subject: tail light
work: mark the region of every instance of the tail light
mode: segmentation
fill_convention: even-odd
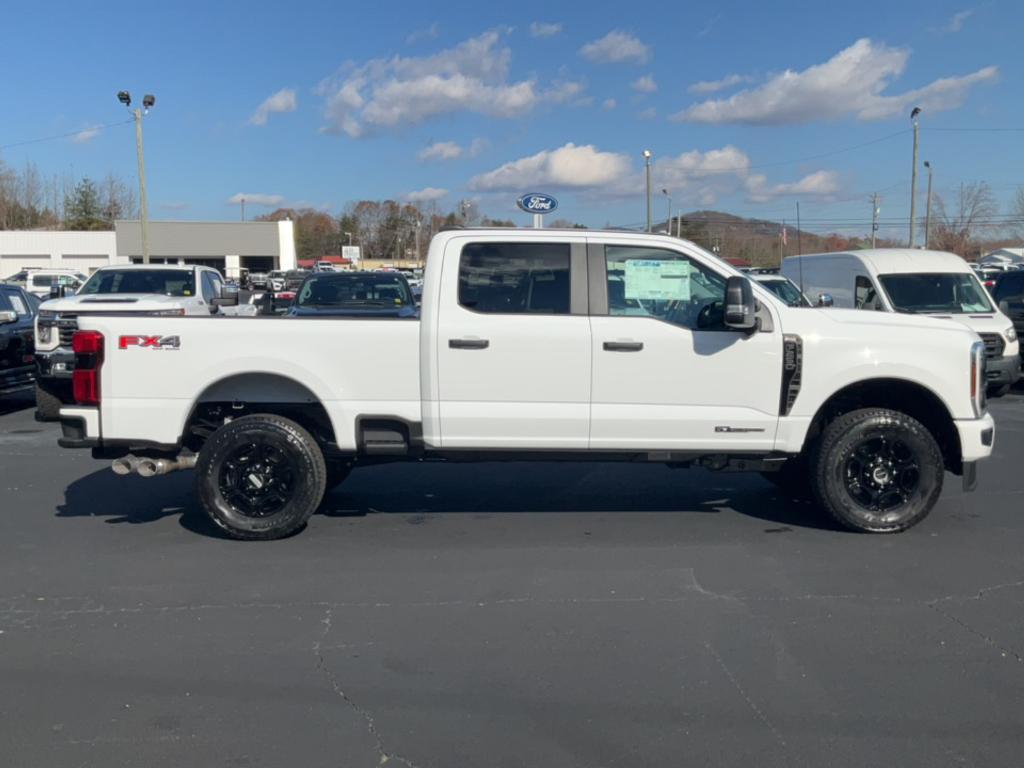
[[[81,405],[99,406],[100,402],[100,370],[102,366],[104,354],[104,337],[97,331],[76,331],[72,338],[72,348],[75,355],[75,367],[73,373],[73,395],[76,402]]]

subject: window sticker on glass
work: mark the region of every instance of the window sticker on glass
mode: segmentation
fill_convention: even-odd
[[[11,303],[17,315],[21,316],[25,316],[29,314],[28,310],[20,296],[12,293],[9,297]]]
[[[677,300],[686,301],[690,299],[691,276],[692,268],[689,262],[681,259],[659,260],[646,260],[633,259],[625,261],[625,298],[637,300]]]

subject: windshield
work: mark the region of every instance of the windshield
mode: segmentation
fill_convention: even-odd
[[[285,272],[275,270],[277,271],[271,271],[268,276],[272,278],[284,278]]]
[[[79,291],[79,295],[140,293],[182,297],[195,295],[194,270],[127,270],[110,269],[96,272]]]
[[[413,300],[405,281],[397,276],[376,274],[342,275],[313,276],[305,282],[297,298],[297,303],[299,307],[388,306],[405,306],[413,304]]]
[[[793,307],[804,306],[809,306],[809,302],[803,297],[796,285],[788,280],[776,279],[772,280],[757,281],[762,285],[781,299],[789,306]]]
[[[897,274],[879,275],[882,287],[896,311],[914,313],[940,313],[962,314],[994,311],[984,289],[972,273],[926,273],[922,274]]]

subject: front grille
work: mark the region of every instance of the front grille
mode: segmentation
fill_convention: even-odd
[[[979,335],[984,343],[987,358],[999,358],[1003,356],[1005,344],[1001,335],[997,333],[980,333]]]
[[[74,333],[78,330],[77,319],[73,316],[68,316],[64,315],[56,322],[59,330],[60,347],[71,347]]]

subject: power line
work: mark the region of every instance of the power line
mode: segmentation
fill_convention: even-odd
[[[84,128],[60,134],[43,137],[11,143],[10,144],[0,145],[0,150],[2,150],[70,137],[75,136],[87,131],[98,131],[117,126],[131,123],[133,119],[129,119],[101,125]]]

